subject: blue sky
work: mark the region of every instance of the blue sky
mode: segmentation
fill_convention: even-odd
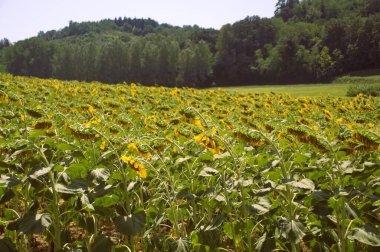
[[[39,31],[57,30],[67,26],[70,20],[75,21],[98,21],[102,19],[120,17],[152,18],[161,23],[166,23],[179,26],[186,25],[198,25],[205,28],[214,28],[219,29],[223,24],[230,23],[240,20],[248,16],[257,15],[261,17],[272,17],[275,9],[276,0],[182,0],[79,0],[0,0],[0,38],[8,38],[12,43],[16,41],[37,35]]]

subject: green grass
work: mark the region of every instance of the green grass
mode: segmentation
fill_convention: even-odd
[[[287,93],[291,95],[296,97],[303,96],[330,96],[341,97],[345,96],[348,90],[351,85],[358,85],[367,84],[378,86],[380,87],[380,75],[364,76],[350,76],[346,75],[338,78],[331,83],[323,84],[305,84],[283,85],[260,85],[232,87],[227,87],[228,90],[246,93],[268,93],[272,92],[277,93]]]
[[[286,93],[296,97],[303,96],[345,96],[346,92],[347,92],[348,88],[351,84],[339,84],[333,83],[335,84],[306,84],[284,85],[275,85],[255,86],[233,87],[225,88],[229,90],[246,93],[268,93],[272,92],[277,93]]]

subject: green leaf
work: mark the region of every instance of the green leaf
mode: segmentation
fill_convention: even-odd
[[[37,129],[29,131],[29,136],[32,140],[33,139],[43,136],[45,134],[45,130],[41,129]]]
[[[195,245],[201,245],[206,246],[210,248],[210,251],[215,251],[216,249],[220,244],[221,233],[219,229],[219,228],[223,224],[227,216],[220,214],[216,216],[215,216],[211,223],[207,225],[203,225],[197,230],[192,232],[192,244]]]
[[[17,252],[17,249],[14,243],[12,243],[12,241],[8,238],[2,238],[4,239],[0,239],[0,251],[3,252]]]
[[[49,227],[52,223],[52,219],[51,219],[49,214],[39,214],[27,213],[26,215],[19,219],[13,222],[9,223],[7,228],[10,230],[17,230],[19,233],[24,234],[30,234],[41,233],[45,228]]]
[[[104,152],[103,152],[99,159],[101,160],[102,159],[108,158],[107,157],[112,155],[114,151],[113,150],[109,150]]]
[[[225,202],[226,203],[227,202],[225,197],[223,195],[219,195],[215,197],[215,200],[219,202]]]
[[[88,173],[89,167],[88,169],[89,165],[85,162],[83,163],[75,164],[71,164],[67,170],[66,171],[66,172],[70,177],[74,179],[77,178],[86,178]]]
[[[87,232],[91,234],[95,232],[95,219],[90,215],[82,215],[80,216],[79,217],[78,222],[80,226],[80,227],[84,228]]]
[[[132,181],[128,184],[127,191],[130,192],[136,187],[137,187],[138,183],[137,181]]]
[[[4,193],[0,199],[0,204],[3,204],[7,202],[12,199],[15,195],[14,191],[12,189],[8,188],[7,188]]]
[[[214,160],[214,154],[210,151],[206,151],[208,152],[201,153],[199,156],[199,161],[206,163],[206,162],[210,162]]]
[[[60,193],[66,194],[70,194],[72,195],[78,193],[84,193],[84,190],[81,188],[68,186],[58,183],[55,186],[55,190]]]
[[[37,179],[39,177],[47,174],[52,170],[53,166],[53,165],[48,166],[50,167],[44,167],[38,168],[32,171],[32,173],[28,176],[33,179]]]
[[[64,171],[65,170],[64,166],[60,165],[55,165],[53,170],[56,172],[59,172],[60,173]]]
[[[87,194],[82,194],[80,198],[81,207],[86,209],[88,211],[93,211],[95,210],[90,199]]]
[[[117,196],[112,194],[110,195],[106,195],[102,197],[96,199],[94,203],[92,204],[95,206],[105,207],[105,208],[113,206],[120,202],[120,198]]]
[[[331,191],[327,190],[321,190],[317,191],[313,191],[311,195],[313,199],[317,201],[318,202],[326,201],[334,194]]]
[[[296,188],[309,190],[313,191],[315,188],[314,182],[312,180],[305,178],[299,181],[294,181],[290,182],[291,185]]]
[[[344,171],[348,169],[352,162],[352,161],[349,160],[347,161],[348,160],[344,161],[340,164],[339,168]]]
[[[297,152],[295,153],[294,154],[294,161],[297,163],[302,163],[307,161],[309,157],[304,154]]]
[[[103,182],[107,181],[110,175],[110,171],[108,169],[104,168],[99,168],[92,170],[90,173],[90,179],[94,182]]]
[[[231,154],[229,152],[225,152],[221,154],[214,154],[214,159],[222,159],[226,157],[229,157]]]
[[[262,197],[257,204],[252,204],[254,205],[247,206],[247,208],[252,214],[261,215],[262,215],[270,211],[271,205],[270,201],[265,197]]]
[[[100,216],[108,218],[114,214],[114,210],[113,209],[108,207],[96,206],[94,205],[95,212],[94,210],[93,214],[96,214]]]
[[[113,244],[113,243],[110,238],[102,235],[100,235],[95,238],[93,243],[91,247],[91,250],[94,252],[103,252],[111,251]]]
[[[354,228],[348,236],[348,239],[352,240],[356,240],[362,243],[372,246],[380,247],[380,232],[376,229],[368,225],[366,225],[362,228]]]
[[[304,231],[305,229],[304,225],[300,222],[292,220],[288,225],[287,229],[288,233],[288,239],[293,243],[298,244],[302,239],[305,235]]]
[[[276,246],[276,242],[274,237],[271,235],[267,233],[264,234],[264,235],[259,238],[256,244],[256,245],[255,249],[260,252],[264,252],[271,251],[275,250]]]
[[[372,205],[376,207],[379,207],[380,205],[380,200],[378,200],[374,202],[373,203]]]
[[[366,161],[367,162],[365,162],[362,164],[366,167],[372,167],[376,165],[375,163]]]
[[[173,246],[173,251],[180,252],[190,252],[191,250],[191,245],[189,241],[185,239],[181,238],[177,239],[179,240],[174,241]]]
[[[236,222],[225,222],[223,225],[223,230],[225,235],[227,235],[227,237],[231,239],[235,239],[235,242],[238,243],[242,240],[243,237],[242,236],[244,233],[245,223],[234,221]],[[235,238],[234,236],[235,234]]]
[[[61,143],[57,145],[56,148],[61,151],[66,151],[70,150],[69,151],[75,150],[78,148],[75,145],[71,144],[63,143]]]
[[[213,220],[209,225],[203,226],[202,225],[201,230],[205,231],[214,230],[218,229],[224,222],[226,218],[226,216],[222,214],[218,214],[220,215],[215,216]]]
[[[136,235],[142,231],[146,223],[146,215],[144,211],[140,211],[142,212],[135,213],[131,215],[127,216],[118,216],[114,221],[114,222],[119,233],[126,234],[124,235],[134,236]]]
[[[96,198],[102,197],[111,193],[112,193],[115,187],[114,185],[110,185],[105,183],[101,183],[101,184],[97,186],[91,191],[91,195]]]
[[[191,159],[193,157],[191,156],[187,156],[183,158],[178,158],[175,162],[176,166],[178,164],[180,164],[186,161]]]
[[[274,160],[271,162],[271,166],[274,167],[275,167],[282,161],[278,160]]]
[[[209,177],[214,175],[218,173],[218,170],[215,169],[210,167],[205,167],[199,174],[199,176],[204,177]]]
[[[282,174],[279,172],[271,171],[267,171],[269,172],[264,172],[266,173],[262,175],[265,176],[268,180],[277,181],[281,179],[282,178]]]
[[[0,180],[0,185],[2,184],[6,186],[7,187],[12,187],[22,183],[22,182],[17,176],[13,176],[1,175]]]
[[[270,193],[273,189],[274,188],[267,187],[269,188],[264,188],[256,190],[254,189],[253,188],[252,192],[254,196],[258,196],[261,197],[266,195]]]
[[[197,246],[202,245],[207,247],[211,249],[208,251],[215,251],[216,248],[220,245],[220,241],[221,235],[219,230],[215,229],[216,230],[201,230],[193,231],[191,235],[192,241],[193,246]]]
[[[113,171],[111,178],[114,180],[119,181],[123,181],[123,175],[118,171],[114,172]]]
[[[188,188],[185,188],[181,190],[181,191],[177,193],[176,198],[178,199],[193,200],[197,197],[196,195],[192,194]]]

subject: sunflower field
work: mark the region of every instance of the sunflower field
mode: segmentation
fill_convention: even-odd
[[[311,97],[295,98],[285,94],[240,94],[220,89],[200,90],[184,88],[146,87],[134,84],[111,85],[14,76],[2,73],[0,80],[0,252],[23,251],[242,251],[380,251],[380,99],[360,95],[353,98]]]

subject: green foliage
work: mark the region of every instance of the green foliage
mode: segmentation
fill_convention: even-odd
[[[346,96],[354,97],[360,94],[367,95],[367,96],[380,97],[380,84],[359,84],[356,84],[349,86]]]
[[[159,23],[150,19],[123,18],[107,19],[96,22],[70,22],[68,26],[58,31],[41,32],[37,37],[18,42],[13,45],[6,39],[0,40],[0,66],[5,65],[7,71],[13,74],[84,81],[100,81],[108,83],[132,82],[147,85],[154,85],[206,87],[213,83],[221,85],[236,85],[257,84],[326,82],[344,73],[363,69],[380,67],[380,4],[379,0],[303,0],[279,0],[276,6],[275,16],[271,18],[248,17],[232,24],[224,25],[219,31],[192,26],[178,27]]]
[[[349,236],[349,239],[356,240],[365,244],[372,246],[380,247],[380,235],[378,231],[371,226],[365,226],[362,228],[355,228],[351,233]]]
[[[118,216],[115,220],[115,225],[119,233],[127,235],[130,236],[134,236],[141,232],[143,229],[146,223],[146,216],[145,212],[141,211],[142,212],[135,213],[128,216]]]
[[[54,51],[53,45],[43,39],[37,38],[32,38],[17,43],[11,47],[7,48],[5,52],[4,59],[7,65],[7,71],[15,74],[22,75],[28,75],[40,77],[50,77],[52,74],[52,67],[51,62]]]
[[[365,71],[353,72],[348,75],[343,76],[339,77],[334,80],[334,83],[359,84],[365,84],[369,85],[376,84],[380,83],[380,77],[379,72],[380,74],[380,69],[370,69]]]

